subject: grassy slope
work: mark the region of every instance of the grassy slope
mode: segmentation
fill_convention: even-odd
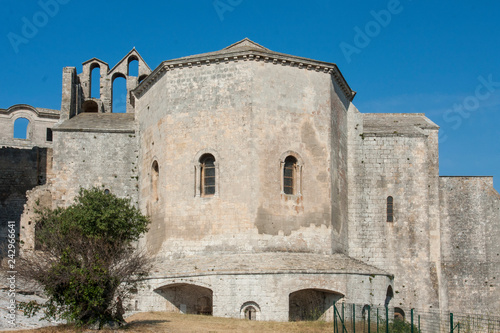
[[[133,333],[141,332],[152,332],[156,333],[171,332],[189,333],[194,332],[257,332],[261,333],[266,332],[289,333],[302,332],[306,333],[329,332],[333,330],[333,324],[319,321],[313,322],[262,322],[224,318],[217,318],[209,316],[185,315],[173,313],[154,312],[136,314],[128,318],[129,326],[113,332]],[[51,327],[34,330],[8,331],[14,333],[33,333],[88,332],[88,330],[79,330],[66,326],[61,326],[57,327]]]

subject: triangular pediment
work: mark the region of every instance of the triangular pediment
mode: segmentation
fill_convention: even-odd
[[[244,38],[244,39],[233,44],[225,48],[224,49],[224,50],[243,49],[253,49],[265,51],[270,51],[270,50],[258,44],[247,38]]]

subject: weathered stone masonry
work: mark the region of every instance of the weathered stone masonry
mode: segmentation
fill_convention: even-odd
[[[351,102],[355,95],[335,64],[277,53],[246,39],[219,51],[166,61],[151,71],[135,48],[110,70],[106,62],[95,58],[85,62],[80,75],[74,67],[64,68],[61,110],[51,125],[53,141],[18,155],[2,151],[0,166],[9,169],[15,164],[26,165],[27,174],[19,173],[26,187],[16,183],[2,191],[2,198],[23,196],[37,184],[34,174],[46,173],[46,183],[28,192],[28,201],[20,220],[24,250],[34,249],[34,204],[56,207],[69,204],[80,187],[98,186],[130,199],[153,220],[150,230],[139,243],[155,260],[154,270],[126,308],[131,311],[175,311],[262,320],[304,319],[313,312],[330,319],[333,301],[396,306],[408,312],[411,308],[461,312],[494,312],[500,310],[499,279],[500,198],[489,177],[439,177],[438,146],[439,127],[422,114],[361,114]],[[113,80],[123,76],[127,82],[127,114],[112,114]],[[90,97],[92,69],[100,67],[100,96]],[[7,146],[35,147],[24,140],[13,142],[11,132],[0,142]],[[41,159],[43,168],[35,167],[33,153],[46,147]],[[132,61],[138,61],[138,76],[128,75]]]

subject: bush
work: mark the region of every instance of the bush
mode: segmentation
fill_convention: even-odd
[[[36,247],[41,250],[22,258],[19,273],[26,278],[34,280],[41,284],[49,300],[43,304],[32,302],[22,305],[26,315],[30,316],[42,310],[46,319],[64,319],[79,326],[88,325],[100,326],[104,323],[112,321],[123,321],[122,301],[126,299],[131,289],[136,289],[141,278],[147,275],[151,266],[150,260],[136,250],[134,244],[147,229],[149,222],[148,218],[142,215],[138,209],[131,205],[130,200],[120,198],[96,188],[88,190],[81,189],[73,205],[66,208],[46,209],[38,212],[39,216],[36,222]]]

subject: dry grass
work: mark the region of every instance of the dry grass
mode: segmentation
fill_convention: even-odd
[[[205,332],[210,333],[215,332],[258,332],[297,333],[301,332],[308,333],[331,332],[333,329],[332,323],[318,321],[312,322],[263,322],[224,318],[218,318],[209,316],[189,315],[185,315],[173,313],[154,312],[135,314],[127,319],[128,325],[124,328],[113,332],[132,333],[152,332],[155,333],[164,333],[168,332],[177,333]],[[33,330],[7,331],[13,333],[49,333],[72,332],[89,332],[89,330],[76,329],[69,326],[59,326],[57,327],[50,327]],[[105,330],[101,332],[112,332]]]

